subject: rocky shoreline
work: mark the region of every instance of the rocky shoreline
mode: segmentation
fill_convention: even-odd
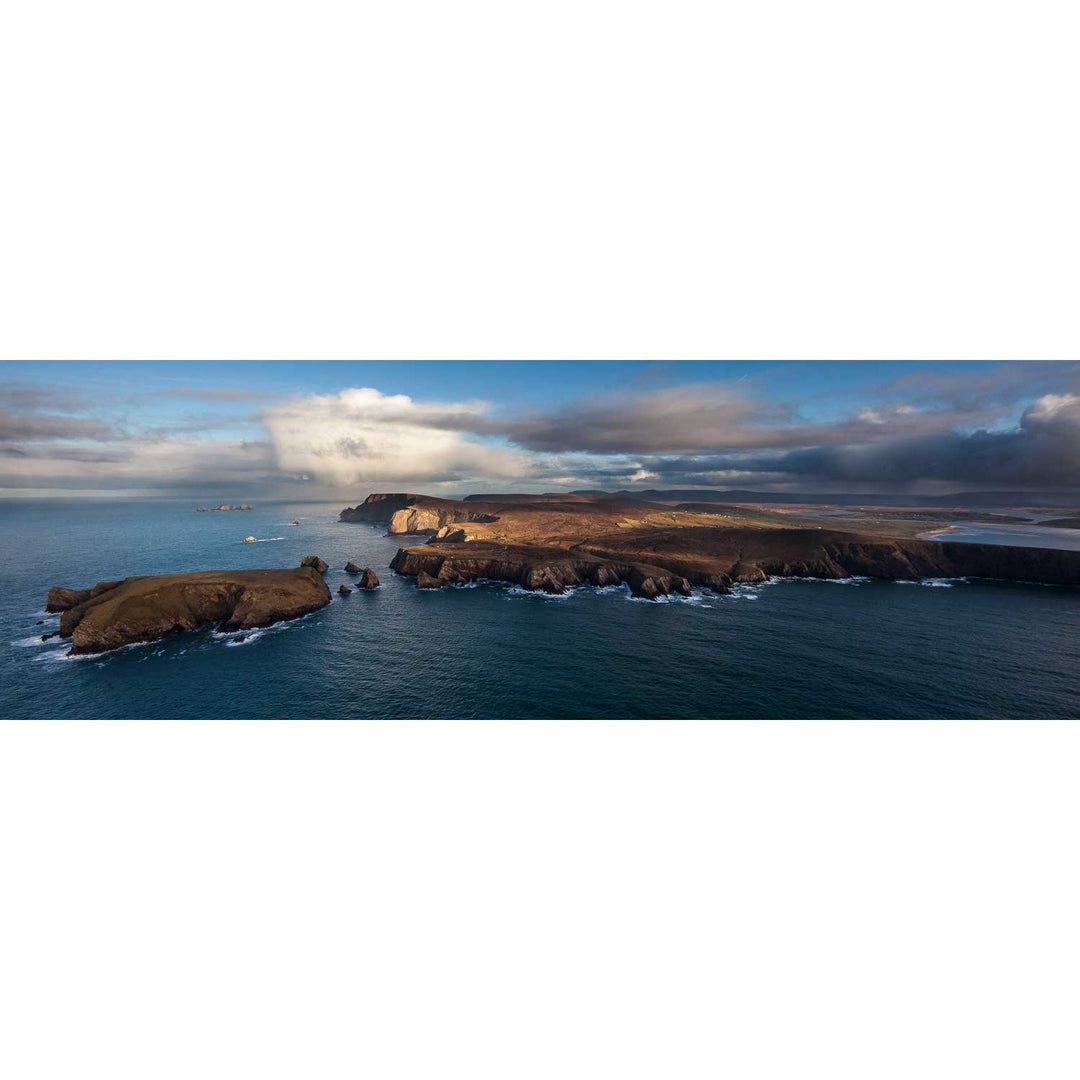
[[[224,631],[250,630],[301,617],[327,605],[332,597],[320,573],[310,565],[289,569],[196,572],[136,577],[98,583],[91,589],[51,588],[45,610],[61,614],[59,636],[71,640],[70,656],[107,652],[131,644],[156,640],[167,634],[214,624]]]
[[[683,576],[646,563],[615,561],[582,553],[572,553],[559,549],[488,544],[481,542],[466,542],[453,545],[430,544],[419,547],[398,549],[390,568],[400,575],[417,577],[417,587],[430,589],[482,580],[499,581],[516,584],[530,591],[537,590],[558,595],[570,588],[586,584],[601,587],[626,583],[634,596],[653,599],[674,594],[690,596],[690,582]]]
[[[483,580],[511,582],[527,589],[559,594],[574,586],[626,584],[634,596],[655,599],[674,594],[689,595],[693,585],[724,594],[737,584],[760,583],[775,577],[801,577],[838,580],[855,576],[900,581],[953,577],[981,578],[1080,587],[1080,552],[908,539],[889,540],[821,530],[681,529],[649,536],[647,547],[636,538],[621,542],[613,538],[563,549],[469,541],[454,543],[439,542],[399,549],[390,566],[400,575],[422,577],[424,589]]]

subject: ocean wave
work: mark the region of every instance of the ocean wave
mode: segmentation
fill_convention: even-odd
[[[667,603],[679,603],[694,606],[702,606],[705,598],[701,593],[692,593],[689,597],[678,593],[667,595],[662,595],[652,599],[645,597],[636,597],[628,594],[627,599],[636,603],[658,604]]]
[[[554,600],[564,600],[568,599],[573,595],[575,588],[568,588],[562,594],[545,592],[541,590],[528,590],[519,585],[511,585],[506,590],[506,595],[511,596],[516,596],[539,597],[543,599]]]
[[[60,662],[65,662],[69,660],[77,660],[92,659],[93,657],[87,656],[69,657],[66,653],[66,647],[67,643],[65,643],[65,648],[44,650],[30,658],[34,662],[43,662],[47,663]]]
[[[744,584],[736,584],[731,587],[730,593],[725,594],[721,594],[721,599],[732,600],[758,600],[760,597],[760,585]]]
[[[50,641],[41,641],[41,634],[13,640],[10,645],[17,647],[28,647],[43,646],[51,644],[54,639],[50,639]]]

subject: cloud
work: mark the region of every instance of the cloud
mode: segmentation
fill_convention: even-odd
[[[837,422],[806,423],[790,406],[765,402],[746,395],[733,383],[707,383],[643,392],[618,391],[540,413],[528,413],[501,420],[482,420],[477,429],[502,435],[525,449],[549,452],[581,452],[615,454],[670,453],[682,454],[718,450],[793,448],[874,440],[938,431],[996,418],[1001,410],[990,406],[922,409],[910,405],[887,403],[865,407],[853,416]]]
[[[156,396],[186,398],[203,401],[218,402],[258,402],[281,396],[275,392],[263,390],[216,388],[183,387],[166,389],[157,392]]]
[[[85,402],[79,410],[46,387],[18,385],[0,413],[0,487],[196,488],[208,497],[224,484],[237,494],[296,490],[327,495],[338,489],[405,489],[490,490],[512,481],[519,490],[643,487],[757,487],[787,490],[883,490],[949,486],[1041,489],[1080,487],[1080,380],[1077,365],[1044,366],[1032,382],[1040,391],[1020,396],[1022,365],[1013,365],[967,389],[954,373],[934,373],[933,386],[899,379],[851,402],[851,410],[831,421],[809,420],[793,406],[761,400],[740,380],[674,387],[635,386],[545,409],[499,412],[483,401],[425,402],[364,387],[273,401],[255,417],[184,416],[158,427],[92,412]],[[256,438],[237,438],[239,422],[255,423]]]
[[[71,390],[56,387],[17,381],[0,382],[0,398],[10,409],[19,410],[46,408],[63,411],[77,411],[84,407],[85,401],[83,395]]]
[[[115,429],[99,420],[59,415],[52,415],[30,411],[21,413],[11,412],[0,412],[0,442],[29,442],[54,439],[86,439],[102,441],[109,441],[119,437]]]
[[[792,477],[879,484],[893,487],[923,481],[942,481],[980,486],[1019,487],[1031,489],[1080,486],[1080,394],[1045,394],[1025,409],[1016,427],[1005,430],[978,430],[968,433],[951,431],[879,443],[815,447],[743,463],[746,469],[786,473]]]
[[[271,448],[267,442],[220,439],[162,439],[158,440],[131,440],[111,446],[83,447],[62,443],[10,446],[0,453],[0,486],[12,487],[35,486],[47,482],[63,486],[78,482],[104,488],[133,483],[159,488],[261,483],[279,479]]]
[[[529,455],[465,438],[462,433],[484,428],[484,403],[418,403],[406,395],[386,395],[373,388],[354,388],[332,395],[295,398],[265,411],[261,418],[271,437],[278,466],[287,473],[305,474],[331,486],[416,482],[443,483],[485,477],[513,479],[535,474],[535,463]]]

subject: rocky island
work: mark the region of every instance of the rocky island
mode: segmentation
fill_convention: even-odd
[[[524,588],[558,594],[572,586],[626,584],[633,595],[653,599],[674,594],[688,595],[694,585],[722,592],[739,583],[761,582],[774,575],[836,579],[858,576],[904,581],[941,577],[973,577],[1080,586],[1080,552],[918,539],[927,519],[923,514],[908,512],[905,517],[861,507],[848,518],[818,517],[804,509],[704,503],[664,503],[594,494],[478,497],[461,502],[402,493],[373,495],[359,506],[342,511],[342,521],[386,522],[389,535],[424,533],[430,538],[424,544],[399,548],[390,566],[399,574],[417,577],[417,588],[430,589],[484,579],[511,582]]]
[[[305,566],[289,569],[214,571],[131,577],[116,581],[103,581],[89,589],[51,588],[45,610],[61,613],[59,635],[72,641],[69,655],[100,653],[136,643],[156,640],[169,633],[215,624],[226,631],[255,629],[299,617],[322,608],[330,602],[330,593],[320,573],[313,567]]]

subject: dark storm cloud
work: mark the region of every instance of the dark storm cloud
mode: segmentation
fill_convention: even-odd
[[[587,485],[718,487],[746,486],[836,489],[844,484],[862,488],[899,489],[920,484],[953,484],[978,488],[1005,487],[1035,490],[1080,487],[1080,394],[1046,394],[1026,408],[1015,427],[966,431],[952,429],[907,433],[890,426],[876,439],[849,439],[851,423],[836,424],[833,434],[844,433],[836,442],[793,448],[742,448],[705,453],[620,455],[616,458],[587,454],[574,455],[569,469]]]
[[[692,453],[723,450],[764,449],[789,449],[882,440],[948,430],[958,426],[990,423],[1000,415],[1004,406],[986,404],[923,408],[888,402],[866,407],[846,418],[829,422],[806,422],[788,405],[765,402],[739,393],[738,388],[725,384],[699,384],[646,392],[619,392],[554,409],[493,420],[480,417],[468,418],[469,429],[478,434],[501,435],[524,449],[548,453],[580,452],[602,454]],[[457,417],[457,427],[465,423],[467,418]]]
[[[1002,431],[948,432],[872,445],[814,447],[788,453],[779,458],[748,464],[750,468],[778,469],[794,476],[897,485],[922,480],[1029,487],[1068,487],[1080,485],[1080,395],[1046,395],[1023,412],[1018,428]]]

